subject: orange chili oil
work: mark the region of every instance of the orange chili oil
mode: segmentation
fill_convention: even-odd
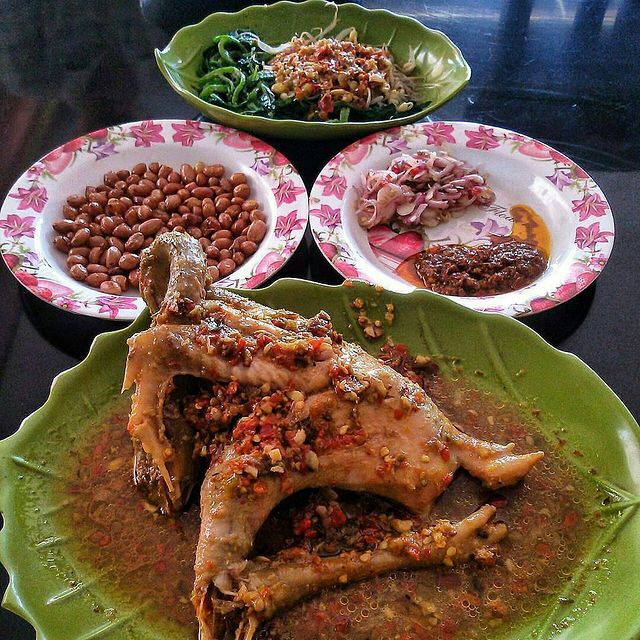
[[[491,493],[463,471],[458,472],[436,504],[431,518],[461,519],[486,502],[498,507],[497,519],[507,522],[509,534],[500,544],[499,560],[495,566],[466,565],[397,572],[360,583],[332,589],[279,615],[260,630],[258,638],[277,640],[396,638],[400,640],[451,640],[486,639],[553,602],[576,569],[592,526],[583,503],[593,490],[560,453],[558,444],[547,441],[536,428],[536,417],[477,387],[463,376],[454,381],[442,377],[434,366],[421,380],[438,406],[466,432],[492,441],[517,442],[519,451],[545,450],[545,457],[519,485]],[[188,511],[173,518],[161,515],[131,483],[132,446],[126,430],[128,406],[124,403],[91,436],[91,444],[74,452],[67,490],[76,497],[68,516],[80,543],[75,553],[79,563],[108,576],[120,602],[148,604],[141,614],[151,621],[184,627],[186,638],[198,638],[190,596],[194,577],[193,566],[199,526],[197,495]],[[272,514],[256,538],[256,553],[269,555],[301,546],[322,555],[332,555],[346,548],[370,549],[389,532],[391,519],[411,517],[404,509],[374,496],[325,489],[298,493],[285,500]]]

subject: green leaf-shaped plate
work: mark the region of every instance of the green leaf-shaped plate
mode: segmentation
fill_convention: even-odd
[[[352,3],[338,5],[322,0],[307,0],[303,2],[282,1],[268,6],[250,6],[237,13],[213,13],[197,24],[181,28],[162,51],[156,49],[156,59],[161,72],[174,90],[196,109],[217,122],[261,135],[291,138],[322,139],[363,135],[375,131],[416,121],[438,108],[458,93],[468,82],[471,71],[460,51],[443,33],[426,27],[416,20],[384,10],[369,10]],[[242,115],[221,107],[212,105],[196,96],[192,89],[203,51],[209,46],[214,36],[238,29],[252,30],[269,44],[276,45],[287,42],[294,34],[326,27],[332,23],[337,11],[337,23],[330,35],[352,26],[357,27],[360,42],[375,45],[387,44],[397,63],[402,64],[408,61],[412,49],[415,53],[417,65],[415,75],[425,75],[424,100],[429,102],[424,108],[410,115],[392,120],[344,123],[326,122],[308,122],[296,120],[275,120],[258,116]]]
[[[286,278],[265,289],[242,294],[271,306],[289,308],[309,316],[324,308],[332,315],[335,324],[348,340],[363,340],[349,303],[357,296],[395,305],[395,323],[389,331],[395,340],[406,343],[414,353],[457,356],[465,370],[486,372],[480,382],[493,393],[529,407],[532,401],[541,411],[540,429],[552,440],[554,431],[562,427],[568,450],[581,449],[584,458],[566,457],[613,499],[601,528],[595,527],[571,587],[573,604],[552,604],[512,630],[508,638],[545,640],[553,636],[567,640],[630,640],[639,637],[640,625],[640,517],[636,508],[640,500],[640,429],[627,409],[599,377],[576,357],[554,349],[528,328],[511,318],[471,311],[443,297],[421,290],[410,294],[380,293],[360,282],[350,287],[332,287]],[[96,638],[191,640],[190,632],[163,622],[162,616],[139,616],[143,603],[132,604],[114,589],[109,580],[72,553],[74,533],[63,518],[70,499],[61,479],[68,476],[69,450],[91,443],[96,424],[118,401],[127,349],[126,338],[149,325],[146,312],[127,329],[98,336],[86,360],[56,378],[47,403],[24,421],[18,432],[0,444],[0,506],[6,521],[0,536],[0,558],[12,578],[3,605],[32,622],[42,640],[89,640]],[[591,571],[595,559],[606,555],[607,570]],[[364,343],[364,347],[377,352],[378,344]],[[598,467],[597,477],[587,472],[590,467]],[[560,622],[576,618],[566,629]],[[591,589],[597,591],[597,599],[592,603]]]

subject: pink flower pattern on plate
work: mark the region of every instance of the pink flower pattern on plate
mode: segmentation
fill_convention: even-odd
[[[80,303],[72,298],[65,296],[61,296],[56,299],[56,304],[62,308],[72,311],[80,308]]]
[[[323,203],[320,208],[311,211],[310,213],[320,221],[322,225],[333,231],[339,225],[341,220],[340,209],[335,209]]]
[[[285,263],[285,259],[279,252],[272,251],[265,255],[257,266],[252,277],[247,280],[246,286],[249,288],[255,288],[279,269]]]
[[[602,254],[593,254],[589,260],[589,267],[594,270],[599,272],[605,267],[607,260],[606,256]]]
[[[58,175],[64,171],[71,163],[74,157],[74,153],[70,151],[66,151],[62,148],[58,148],[47,155],[43,160],[44,165],[48,173],[52,175]]]
[[[518,151],[524,155],[538,159],[546,159],[550,158],[550,151],[548,147],[539,141],[534,140],[530,140],[525,142],[517,147]]]
[[[304,187],[296,187],[293,180],[282,180],[274,190],[275,199],[278,206],[285,204],[291,204],[296,200],[297,196],[305,192]]]
[[[142,121],[141,124],[130,128],[131,135],[135,140],[135,147],[149,147],[154,143],[164,143],[165,140],[161,133],[162,131],[162,125],[154,123],[153,120]]]
[[[39,162],[33,165],[27,172],[27,178],[34,180],[38,179],[42,174],[45,169],[45,165]]]
[[[15,198],[20,200],[18,207],[19,210],[31,209],[39,213],[42,211],[48,199],[46,188],[38,186],[34,183],[29,189],[22,188],[18,188],[17,192],[9,193],[10,197]]]
[[[494,134],[494,129],[480,125],[477,131],[471,130],[465,130],[464,132],[468,139],[466,143],[466,147],[482,150],[487,150],[499,147],[499,142],[497,138]]]
[[[254,168],[257,173],[262,176],[268,175],[271,169],[271,165],[267,159],[263,158],[258,158],[255,162],[252,168]]]
[[[136,309],[136,298],[121,296],[123,297],[113,296],[101,296],[96,299],[95,302],[99,307],[99,313],[107,313],[111,319],[115,319],[121,309]]]
[[[489,218],[483,221],[474,221],[470,223],[470,226],[476,229],[476,236],[485,238],[491,235],[500,236],[504,236],[508,234],[510,230],[508,226],[501,226],[498,221],[492,218]]]
[[[332,263],[337,270],[344,276],[348,278],[359,278],[360,274],[356,267],[342,259],[337,259],[332,261]]]
[[[109,142],[105,139],[96,144],[91,147],[91,153],[96,156],[96,160],[100,160],[110,156],[118,153],[113,143]]]
[[[275,234],[278,237],[286,237],[294,230],[303,228],[304,218],[297,218],[298,210],[293,210],[287,215],[281,216],[276,219]]]
[[[362,142],[353,144],[343,151],[342,154],[347,162],[349,164],[353,166],[358,164],[367,156],[370,151],[371,147],[363,141]]]
[[[456,141],[453,135],[453,125],[443,122],[435,122],[431,123],[427,123],[422,127],[422,131],[427,137],[427,143],[434,145],[441,145],[447,142],[454,144]]]
[[[571,173],[566,169],[560,169],[556,168],[554,172],[551,176],[546,176],[549,181],[556,186],[557,189],[561,191],[572,183],[573,179]]]
[[[575,241],[577,246],[582,249],[589,249],[595,251],[597,243],[607,243],[609,242],[608,238],[614,235],[613,232],[600,230],[600,222],[595,222],[587,227],[578,227],[576,231]]]
[[[387,145],[386,145],[388,149],[394,153],[399,153],[403,151],[407,151],[409,149],[409,145],[407,141],[401,138],[391,140]]]
[[[171,138],[176,142],[180,142],[184,146],[192,147],[194,142],[194,141],[203,139],[205,134],[201,127],[201,122],[188,120],[185,124],[176,124],[172,123],[171,126],[175,132]]]
[[[21,217],[15,214],[9,214],[5,220],[0,220],[0,228],[4,230],[4,236],[9,238],[16,239],[26,236],[27,237],[33,238],[35,229],[33,222],[36,218],[32,216]]]
[[[605,215],[607,211],[607,203],[602,199],[598,193],[586,193],[581,200],[572,200],[572,211],[579,214],[579,221],[584,221],[591,217],[601,217]]]
[[[329,176],[321,175],[317,183],[323,186],[322,195],[325,196],[334,196],[339,199],[342,199],[347,189],[347,182],[345,177],[334,174]]]

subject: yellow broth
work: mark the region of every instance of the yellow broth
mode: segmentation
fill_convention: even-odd
[[[592,526],[583,503],[596,491],[575,471],[560,450],[561,442],[547,442],[536,428],[536,418],[461,379],[452,382],[434,374],[428,379],[427,389],[440,408],[466,432],[500,442],[516,441],[519,451],[545,450],[546,457],[519,485],[496,492],[485,491],[476,480],[461,471],[436,504],[432,517],[462,518],[487,501],[498,507],[497,519],[507,522],[510,535],[501,543],[498,565],[486,568],[475,564],[395,573],[359,584],[333,589],[280,615],[260,630],[259,638],[290,640],[317,638],[424,640],[482,639],[518,623],[555,600],[575,570]],[[148,602],[143,613],[148,619],[185,627],[185,638],[197,638],[197,628],[189,599],[193,580],[193,563],[199,523],[197,499],[188,512],[173,519],[158,514],[131,482],[132,447],[126,430],[127,407],[123,406],[95,432],[91,446],[76,453],[67,490],[79,498],[73,502],[72,525],[81,543],[78,559],[94,568],[98,574],[107,574],[124,601],[132,603]],[[301,540],[294,532],[296,515],[312,508],[318,492],[293,497],[274,512],[259,534],[258,552],[272,552]],[[346,493],[337,498],[349,520],[366,510],[389,513],[394,507],[376,499],[358,500]]]

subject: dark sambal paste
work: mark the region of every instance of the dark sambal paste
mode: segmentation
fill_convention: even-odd
[[[539,248],[515,239],[511,239],[488,246],[470,246],[458,244],[448,245],[435,245],[418,255],[415,260],[415,269],[425,287],[441,294],[457,296],[478,296],[499,294],[519,289],[528,285],[543,273],[547,265],[547,257]]]

